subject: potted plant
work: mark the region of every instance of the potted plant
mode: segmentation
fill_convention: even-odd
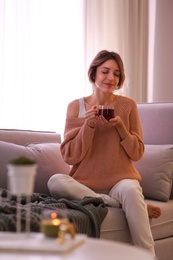
[[[27,194],[29,195],[33,193],[34,186],[36,173],[37,169],[37,165],[35,161],[23,156],[22,156],[15,159],[11,160],[7,166],[8,172],[7,171],[9,189],[12,193],[17,194]]]

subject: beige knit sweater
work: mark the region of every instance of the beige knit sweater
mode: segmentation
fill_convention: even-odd
[[[104,190],[109,189],[122,179],[136,179],[140,181],[141,179],[140,175],[135,168],[132,161],[136,161],[140,159],[144,152],[144,146],[142,136],[142,131],[140,121],[136,104],[134,100],[123,96],[118,96],[114,104],[115,110],[115,116],[119,115],[122,119],[129,133],[127,137],[122,142],[115,127],[106,127],[99,121],[94,129],[89,127],[86,123],[84,118],[67,119],[65,128],[64,139],[61,145],[61,150],[64,161],[73,166],[69,174],[76,180],[94,190]]]

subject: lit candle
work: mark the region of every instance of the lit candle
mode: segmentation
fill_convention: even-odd
[[[57,212],[53,211],[46,217],[46,219],[41,220],[41,230],[46,236],[51,237],[57,237],[58,235],[60,224],[61,224],[61,220],[57,218],[59,217],[58,216]]]
[[[42,220],[41,223],[41,230],[46,236],[51,237],[57,237],[58,235],[59,229],[59,225],[60,227],[61,221],[58,219],[44,219],[46,220]]]

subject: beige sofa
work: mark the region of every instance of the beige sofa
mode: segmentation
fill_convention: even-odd
[[[143,129],[145,148],[145,153],[142,159],[135,163],[137,168],[142,176],[142,180],[141,185],[147,202],[160,206],[162,210],[162,214],[160,218],[150,220],[152,233],[155,241],[155,247],[158,260],[169,260],[173,259],[173,190],[172,186],[173,172],[173,103],[144,103],[138,105],[139,112]],[[121,209],[109,208],[108,215],[102,224],[101,233],[101,238],[105,238],[131,243],[131,239],[124,213]]]
[[[141,184],[146,201],[160,206],[162,210],[162,216],[158,219],[150,219],[151,228],[155,242],[155,246],[158,260],[173,260],[173,191],[172,187],[173,171],[173,103],[140,103],[138,106],[143,129],[145,148],[145,153],[142,159],[135,164],[142,176],[142,180]],[[58,173],[68,173],[69,167],[62,159],[59,148],[61,140],[61,136],[57,133],[15,130],[6,130],[0,129],[0,188],[7,188],[6,166],[11,159],[16,158],[23,155],[36,160],[38,164],[38,170],[35,185],[35,192],[39,192],[49,194],[47,187],[47,182],[51,175]],[[101,238],[124,242],[128,243],[132,243],[126,219],[123,210],[116,208],[108,208],[108,213],[101,227]]]

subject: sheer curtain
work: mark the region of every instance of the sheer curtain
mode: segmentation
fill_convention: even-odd
[[[55,131],[63,133],[66,109],[68,103],[72,99],[85,95],[84,80],[84,39],[83,0],[65,0],[61,1],[53,0],[0,0],[0,98],[0,128],[7,128]]]
[[[123,89],[120,93],[128,96],[134,98],[137,102],[146,101],[147,97],[147,85],[148,39],[148,0],[86,0],[86,47],[85,51],[86,55],[86,66],[87,68],[93,56],[102,49],[112,50],[119,53],[123,59],[125,67],[126,77],[126,82]]]
[[[116,51],[121,55],[124,61],[126,73],[126,82],[124,87],[120,94],[124,94],[133,98],[138,102],[147,100],[147,64],[148,42],[148,0],[65,0],[61,1],[57,0],[0,0],[0,112],[0,128],[11,128],[55,131],[63,133],[66,109],[68,103],[72,100],[91,93],[92,88],[87,79],[87,70],[91,61],[98,51],[105,49]]]

